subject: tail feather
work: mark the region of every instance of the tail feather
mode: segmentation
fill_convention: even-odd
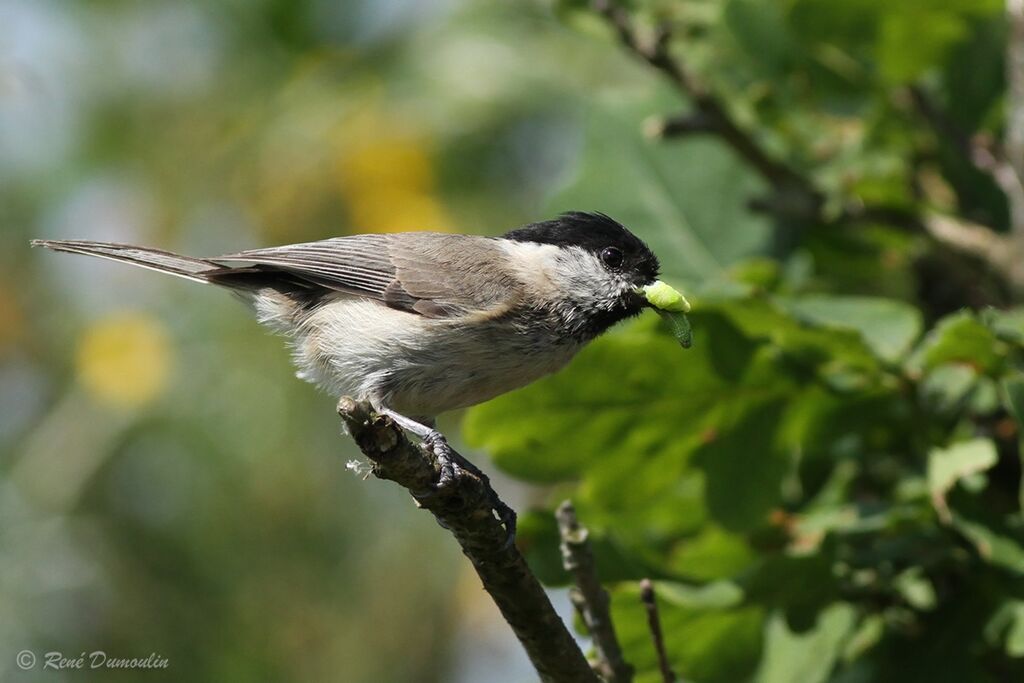
[[[98,242],[82,240],[32,240],[31,245],[45,248],[61,252],[88,255],[131,264],[159,272],[165,273],[202,283],[211,283],[208,275],[218,271],[223,272],[223,266],[207,260],[184,256],[161,250],[124,244]]]

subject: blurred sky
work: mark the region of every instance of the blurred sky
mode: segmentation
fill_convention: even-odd
[[[355,456],[333,413],[333,400],[294,379],[283,343],[258,328],[243,307],[222,293],[116,264],[28,250],[29,238],[68,237],[140,243],[198,255],[368,231],[423,229],[494,233],[545,216],[552,193],[575,177],[587,111],[605,100],[648,99],[656,86],[614,49],[560,24],[545,4],[444,0],[139,0],[0,0],[0,520],[0,680],[104,680],[100,674],[19,672],[13,665],[18,650],[105,651],[114,656],[162,655],[172,661],[170,680],[526,681],[532,671],[450,539],[394,485],[364,480],[344,467]],[[499,477],[497,486],[519,506],[539,495]],[[441,421],[454,434],[456,416]]]

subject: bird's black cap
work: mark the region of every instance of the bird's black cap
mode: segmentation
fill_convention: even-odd
[[[508,240],[546,244],[564,247],[576,246],[599,255],[605,248],[612,247],[619,249],[623,254],[622,271],[635,273],[646,281],[654,281],[661,269],[657,258],[644,242],[619,223],[605,214],[574,211],[565,213],[554,219],[531,224],[508,232],[503,237]]]

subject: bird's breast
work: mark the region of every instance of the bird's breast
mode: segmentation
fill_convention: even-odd
[[[552,321],[511,313],[496,318],[476,319],[430,319],[407,312],[394,310],[371,301],[342,297],[313,311],[294,337],[295,360],[303,376],[337,394],[379,401],[406,415],[433,416],[446,411],[474,405],[530,383],[565,366],[582,345],[559,336]]]

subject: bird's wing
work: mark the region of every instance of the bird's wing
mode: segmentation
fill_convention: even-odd
[[[476,313],[495,314],[507,308],[519,294],[519,283],[507,275],[507,256],[494,239],[476,236],[430,233],[400,233],[388,235],[356,235],[313,242],[240,252],[210,259],[229,266],[251,264],[263,272],[278,271],[318,286],[381,301],[390,307],[434,318],[451,318]]]

